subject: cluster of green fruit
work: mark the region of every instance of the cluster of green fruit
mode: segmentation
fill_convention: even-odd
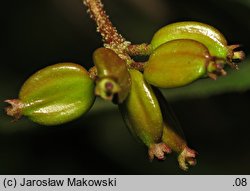
[[[7,100],[5,101],[12,105],[6,108],[7,114],[13,116],[17,119],[23,115],[28,117],[35,122],[44,125],[57,125],[71,121],[86,113],[90,109],[94,102],[95,96],[99,96],[105,100],[109,100],[118,105],[126,124],[133,135],[148,147],[148,153],[151,160],[155,157],[159,159],[164,159],[165,153],[169,153],[173,150],[179,154],[178,159],[180,166],[183,170],[187,170],[189,165],[195,165],[195,161],[196,152],[187,147],[186,141],[174,128],[175,124],[171,122],[171,112],[165,98],[157,88],[172,88],[186,85],[199,78],[208,76],[215,79],[219,75],[225,75],[226,73],[223,69],[226,63],[236,68],[238,67],[232,61],[243,59],[244,53],[241,51],[234,51],[238,46],[228,46],[225,38],[218,30],[206,24],[195,22],[180,22],[165,26],[155,33],[150,45],[151,49],[151,53],[149,59],[144,66],[144,73],[132,68],[112,50],[107,48],[99,48],[93,53],[94,71],[96,74],[93,78],[88,71],[79,65],[71,63],[62,63],[49,66],[39,71],[33,75],[25,82],[20,91],[19,95],[19,99]]]

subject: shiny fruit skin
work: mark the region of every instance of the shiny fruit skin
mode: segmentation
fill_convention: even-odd
[[[91,107],[95,99],[94,92],[94,82],[90,78],[87,71],[81,66],[76,64],[70,63],[61,63],[52,65],[40,70],[34,74],[25,82],[20,91],[19,96],[23,106],[22,109],[22,115],[29,117],[33,121],[40,124],[45,125],[57,125],[68,122],[72,120],[77,118],[87,112]]]
[[[98,83],[103,79],[109,79],[111,83],[117,83],[113,86],[118,86],[117,89],[119,89],[118,96],[118,103],[122,103],[126,98],[129,92],[131,84],[131,81],[127,66],[125,61],[120,58],[113,50],[106,48],[98,48],[93,54],[93,61],[97,69],[97,73],[98,77],[97,83]]]
[[[151,87],[144,79],[142,74],[136,70],[133,69],[129,70],[132,82],[131,90],[127,98],[123,103],[118,106],[122,114],[124,120],[131,133],[139,140],[149,147],[153,144],[161,142],[162,131],[163,127],[163,121],[161,111],[156,97]]]
[[[178,121],[171,107],[167,101],[164,96],[159,89],[155,88],[154,87],[154,91],[161,109],[162,114],[164,123],[162,139],[162,141],[168,145],[171,149],[177,153],[181,153],[186,146],[187,144],[181,126]]]
[[[156,88],[154,88],[154,91],[159,103],[161,110],[163,118],[164,123],[163,125],[163,129],[162,142],[169,146],[171,150],[177,153],[179,157],[177,157],[179,165],[182,170],[187,171],[190,165],[191,166],[195,166],[196,164],[196,160],[197,152],[194,150],[189,148],[184,137],[181,127],[172,110],[171,107],[161,92]]]
[[[196,41],[192,40],[184,39],[175,40],[165,43],[159,47],[151,54],[149,59],[144,68],[144,77],[148,83],[157,87],[164,88],[170,88],[183,86],[188,84],[201,77],[205,76],[207,72],[206,69],[207,66],[212,60],[207,48],[202,44]]]
[[[153,49],[155,49],[161,45],[169,41],[179,39],[190,39],[195,40],[205,45],[208,49],[211,55],[216,57],[225,59],[229,56],[232,56],[232,50],[227,46],[227,42],[225,38],[222,33],[221,33],[215,28],[209,25],[203,23],[190,21],[185,21],[183,22],[179,22],[170,24],[163,27],[155,33],[152,39],[151,44]]]

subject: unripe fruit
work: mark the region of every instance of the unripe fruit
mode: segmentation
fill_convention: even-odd
[[[157,100],[151,87],[144,79],[142,74],[136,70],[132,69],[128,72],[130,72],[131,79],[132,81],[131,90],[127,98],[119,107],[122,114],[124,120],[131,133],[139,140],[145,144],[149,149],[149,156],[152,161],[155,155],[158,159],[164,159],[164,152],[170,152],[170,149],[166,145],[161,143],[161,140],[163,128],[163,121],[161,112],[160,107]]]
[[[185,39],[181,39],[177,40],[170,41],[160,46],[151,54],[149,59],[144,68],[144,76],[147,82],[157,87],[165,88],[169,88],[183,86],[188,84],[201,77],[204,77],[212,73],[224,75],[227,73],[223,69],[223,64],[220,60],[216,60],[215,58],[210,56],[208,49],[202,44],[196,41],[192,40]]]
[[[110,100],[111,100],[118,103],[122,103],[126,98],[129,92],[131,84],[130,76],[127,67],[126,62],[119,57],[113,50],[106,48],[98,48],[93,54],[93,60],[96,67],[97,71],[98,78],[96,82],[96,87],[95,91],[96,95],[100,95],[103,99]]]
[[[193,150],[188,147],[182,131],[181,127],[172,110],[170,105],[169,105],[167,101],[160,91],[156,88],[154,88],[154,91],[159,103],[163,117],[164,125],[163,129],[162,142],[169,146],[172,150],[178,154],[178,160],[180,168],[184,170],[188,170],[188,165],[193,166],[197,163],[195,158],[197,154],[197,152]]]
[[[238,51],[234,52],[234,50],[240,46],[236,45],[228,46],[227,42],[224,36],[218,30],[213,27],[203,23],[197,22],[186,21],[184,22],[179,22],[167,25],[156,32],[152,39],[151,44],[152,48],[155,49],[161,45],[167,42],[178,39],[190,39],[195,40],[205,45],[208,49],[211,55],[228,61],[230,63],[234,59],[238,59],[242,60],[244,58],[244,54],[242,51]]]
[[[19,99],[13,100],[5,100],[12,105],[6,109],[8,115],[18,118],[22,115],[26,116],[35,122],[44,125],[55,125],[62,124],[77,118],[88,111],[91,107],[95,99],[94,92],[94,82],[90,78],[87,71],[82,66],[71,63],[60,63],[42,69],[34,74],[25,82],[20,91],[19,95]]]

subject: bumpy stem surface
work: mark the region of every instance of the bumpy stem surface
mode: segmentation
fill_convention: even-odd
[[[150,55],[152,52],[152,47],[148,44],[144,43],[142,44],[132,44],[127,47],[126,51],[129,55],[133,56],[140,55]]]
[[[121,58],[126,61],[128,65],[130,65],[135,62],[130,56],[139,55],[149,55],[151,52],[151,48],[148,44],[142,43],[144,44],[133,45],[122,36],[113,25],[105,11],[102,3],[101,0],[83,0],[84,5],[88,6],[88,11],[87,11],[90,15],[91,18],[95,21],[97,26],[97,30],[101,35],[104,43],[104,47],[109,48],[115,51],[119,56]]]
[[[126,41],[122,36],[122,35],[118,33],[116,29],[112,24],[108,16],[103,8],[103,5],[101,1],[99,0],[83,0],[83,3],[88,7],[88,11],[90,15],[91,18],[96,22],[97,26],[97,32],[99,32],[102,36],[104,43],[115,47],[126,42]]]
[[[101,0],[83,0],[84,6],[85,4],[88,8],[88,14],[89,12],[91,18],[95,21],[97,26],[97,30],[101,35],[104,43],[104,47],[109,48],[113,50],[123,59],[129,64],[134,62],[130,57],[125,51],[127,48],[131,43],[123,38],[121,34],[119,34],[117,30],[112,24],[110,20],[103,7]]]

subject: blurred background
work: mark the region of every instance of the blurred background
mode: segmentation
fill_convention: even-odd
[[[247,56],[245,61],[241,63],[239,72],[228,69],[229,75],[216,81],[208,79],[200,80],[188,86],[164,91],[165,96],[171,104],[181,124],[190,147],[198,151],[199,153],[197,166],[186,172],[179,170],[175,155],[170,155],[164,162],[155,160],[152,163],[148,161],[146,148],[135,141],[126,128],[116,106],[98,99],[88,114],[70,123],[54,127],[46,127],[38,125],[24,118],[15,123],[11,123],[11,118],[4,114],[3,109],[6,105],[3,100],[17,97],[20,87],[29,76],[38,70],[48,65],[60,62],[74,62],[82,65],[86,68],[92,66],[92,52],[102,45],[100,36],[96,33],[95,24],[88,16],[81,0],[46,0],[40,1],[22,0],[2,1],[1,8],[1,59],[0,82],[0,174],[7,174],[250,174],[250,117],[250,60]],[[126,38],[134,43],[150,42],[153,35],[160,27],[173,22],[188,20],[200,21],[214,26],[224,34],[230,44],[240,43],[248,56],[250,48],[250,0],[244,0],[188,0],[103,0],[106,10],[115,26]]]

